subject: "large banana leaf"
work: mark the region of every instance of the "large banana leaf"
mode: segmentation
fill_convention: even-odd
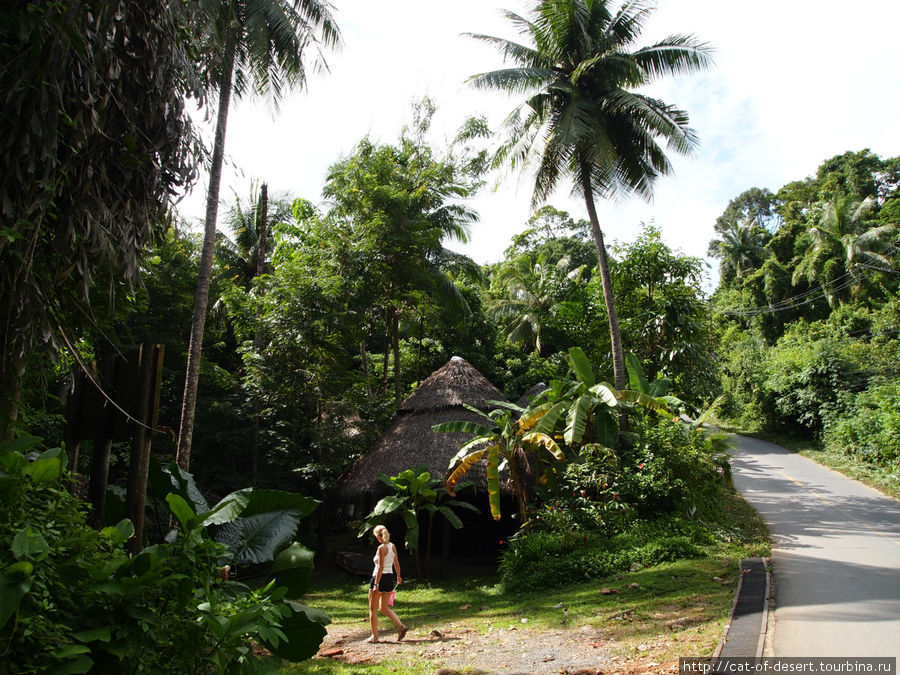
[[[506,401],[486,400],[484,405],[488,406],[488,405],[501,408],[505,408],[514,411],[512,412],[522,413],[525,409],[518,405],[517,404]]]
[[[634,391],[647,395],[649,395],[649,386],[644,374],[638,358],[632,353],[625,353],[626,368],[629,380],[629,388]]]
[[[463,524],[461,520],[449,507],[445,505],[438,508],[440,512],[456,530],[462,528]]]
[[[387,515],[396,511],[404,506],[406,502],[405,498],[395,495],[391,495],[383,498],[377,503],[372,513],[373,516]]]
[[[544,446],[555,458],[561,461],[565,459],[565,455],[551,436],[541,433],[534,432],[524,435],[523,435],[521,439],[523,443],[531,443]]]
[[[587,420],[595,399],[590,395],[584,395],[577,398],[568,409],[568,411],[564,433],[564,439],[567,444],[579,443],[583,438],[586,428]]]
[[[445,481],[445,486],[448,493],[451,497],[456,497],[454,487],[459,481],[476,463],[480,461],[487,451],[485,448],[463,457]],[[497,446],[493,445],[495,451]]]
[[[419,549],[419,529],[418,520],[416,512],[409,509],[402,510],[402,515],[406,526],[405,543],[406,549],[412,551]]]
[[[474,434],[477,436],[493,435],[494,429],[478,422],[468,421],[455,421],[451,422],[442,423],[432,426],[432,431],[440,433],[448,433],[461,432]]]
[[[554,404],[546,403],[539,407],[544,409],[537,424],[534,426],[533,431],[540,433],[551,434],[555,427],[559,418],[567,410],[567,402],[562,401]],[[529,427],[522,426],[524,430]]]
[[[594,375],[589,361],[582,349],[579,347],[573,347],[569,349],[569,362],[575,373],[578,380],[589,388],[595,385]]]
[[[664,401],[652,397],[646,394],[631,390],[621,390],[617,392],[619,400],[635,403],[664,417],[671,417],[672,415]]]
[[[616,446],[619,428],[616,420],[609,408],[601,408],[596,411],[594,418],[594,436],[599,443],[606,447],[611,448]]]
[[[278,552],[294,539],[302,516],[301,511],[294,507],[262,513],[248,517],[240,517],[231,522],[224,524],[214,535],[215,540],[228,546],[232,554],[232,565],[258,564],[272,561]]]
[[[608,384],[596,384],[588,390],[609,407],[614,407],[618,405],[618,400],[614,391]]]
[[[497,521],[501,519],[500,502],[499,463],[499,449],[498,445],[493,445],[488,448],[487,482],[490,508],[493,518]]]
[[[672,386],[672,382],[671,378],[661,377],[648,384],[648,393],[655,398],[665,397]]]

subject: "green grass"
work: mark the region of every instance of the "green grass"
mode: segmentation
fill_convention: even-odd
[[[830,448],[823,448],[819,442],[806,437],[776,432],[752,432],[744,434],[782,446],[791,451],[809,458],[823,465],[872,487],[896,499],[900,499],[900,473],[891,469],[874,465],[849,454]]]
[[[766,529],[753,510],[741,498],[730,495],[723,519],[711,530],[718,535],[719,543],[706,547],[707,558],[667,563],[562,589],[543,592],[505,592],[496,573],[460,573],[431,580],[409,581],[398,590],[398,613],[417,634],[454,627],[455,631],[470,631],[480,634],[512,626],[523,627],[522,620],[527,619],[527,631],[576,630],[586,626],[602,628],[612,650],[623,658],[651,658],[660,663],[685,654],[710,654],[716,647],[733,603],[741,558],[769,554]],[[326,611],[336,626],[357,627],[362,635],[367,630],[366,581],[335,570],[317,573],[313,591],[303,602]],[[346,664],[336,660],[319,658],[286,667],[285,673],[433,673],[438,665],[417,659],[414,652],[394,653],[391,659],[377,664]],[[637,649],[651,640],[656,645],[651,651]],[[561,602],[568,612],[553,608]],[[616,594],[603,593],[615,588]]]

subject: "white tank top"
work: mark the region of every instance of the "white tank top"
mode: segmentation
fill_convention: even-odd
[[[386,554],[384,559],[383,574],[393,574],[393,567],[395,556],[393,543],[387,543],[388,551]],[[374,558],[373,557],[374,567],[373,576],[377,576],[378,570],[378,564],[379,560],[378,551],[377,549]]]

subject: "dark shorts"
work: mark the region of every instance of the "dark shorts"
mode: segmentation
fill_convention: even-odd
[[[394,590],[396,583],[395,575],[391,574],[383,573],[377,590],[380,592],[386,592],[388,593]],[[369,590],[374,590],[375,576],[370,578]]]

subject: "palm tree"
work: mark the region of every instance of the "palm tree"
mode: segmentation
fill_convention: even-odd
[[[304,54],[312,46],[321,55],[321,49],[340,46],[340,32],[332,18],[330,5],[319,0],[203,0],[198,16],[199,42],[206,48],[208,77],[219,96],[207,198],[204,235],[189,346],[177,454],[178,464],[187,471],[189,464],[203,339],[216,234],[216,224],[228,112],[232,95],[239,97],[251,90],[258,93],[269,92],[277,103],[284,85],[304,85],[306,77]]]
[[[552,265],[543,254],[539,254],[536,260],[526,253],[502,266],[496,279],[505,286],[506,296],[494,301],[490,307],[490,313],[495,317],[508,320],[508,340],[513,343],[533,341],[535,353],[540,356],[543,347],[542,336],[545,317],[554,314],[560,303],[561,279],[578,282],[584,270],[582,266],[569,271],[570,260],[565,256]]]
[[[859,202],[850,195],[845,195],[819,205],[817,222],[809,230],[812,242],[794,272],[792,283],[796,284],[802,279],[820,284],[832,308],[846,297],[848,289],[858,289],[868,278],[864,270],[870,268],[883,271],[892,269],[890,254],[892,249],[891,239],[897,228],[892,223],[870,228],[865,219],[875,211],[876,201],[871,197]]]
[[[472,35],[495,46],[517,66],[476,75],[469,79],[476,86],[528,97],[505,121],[508,137],[497,153],[497,161],[515,168],[528,163],[536,164],[533,206],[547,199],[564,176],[572,182],[573,191],[584,196],[597,253],[610,329],[616,388],[624,387],[626,377],[622,343],[612,291],[605,245],[593,199],[631,193],[649,198],[656,178],[671,171],[669,160],[656,139],[663,139],[670,150],[688,155],[698,143],[685,112],[652,97],[633,91],[661,77],[703,69],[711,63],[709,48],[691,36],[674,35],[648,47],[627,51],[638,38],[653,4],[641,0],[627,1],[617,13],[611,13],[608,0],[545,0],[534,5],[529,19],[507,11],[506,16],[532,44],[528,45],[485,35]]]
[[[758,225],[754,219],[746,219],[741,221],[731,220],[722,234],[722,238],[711,241],[709,247],[708,254],[721,260],[720,269],[722,279],[726,281],[741,278],[748,273],[759,268],[769,254],[765,246],[770,236],[766,230]]]
[[[251,185],[248,205],[237,196],[226,217],[226,223],[232,234],[231,239],[219,231],[216,242],[215,257],[219,264],[222,276],[249,290],[254,279],[268,270],[274,242],[272,227],[276,223],[292,222],[292,203],[284,197],[269,198],[267,184],[263,183],[258,189]]]

